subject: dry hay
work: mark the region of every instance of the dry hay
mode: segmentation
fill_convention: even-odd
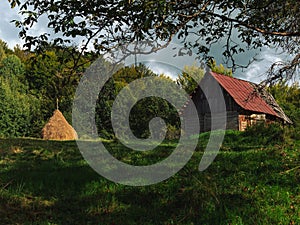
[[[69,124],[63,115],[59,110],[55,110],[52,117],[49,120],[42,130],[42,135],[43,139],[52,140],[72,140],[77,139],[77,134],[73,127]]]

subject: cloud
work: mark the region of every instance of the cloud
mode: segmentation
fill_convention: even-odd
[[[245,71],[241,71],[242,76],[241,77],[247,80],[258,83],[266,79],[266,75],[268,70],[271,66],[275,62],[287,60],[288,56],[287,55],[277,51],[276,49],[272,48],[264,48],[261,52],[256,58],[258,59],[251,64],[249,66]]]
[[[15,27],[14,23],[10,22],[15,19],[19,19],[20,17],[18,14],[16,9],[11,9],[8,1],[7,0],[5,1],[1,1],[0,4],[0,14],[2,18],[1,17],[0,24],[0,39],[1,39],[7,43],[10,48],[12,48],[17,44],[21,44],[22,46],[22,40],[18,37],[19,29]]]
[[[181,74],[182,70],[170,64],[163,63],[158,61],[145,61],[144,64],[155,73],[159,75],[163,74],[170,77],[171,78],[175,80],[177,79],[179,74]]]
[[[2,1],[0,1],[0,16],[1,14],[2,18],[0,21],[0,39],[6,42],[11,50],[17,44],[21,45],[21,47],[24,43],[24,39],[23,41],[19,36],[20,29],[16,27],[12,20],[17,20],[21,19],[21,17],[18,13],[18,8],[10,8],[10,3],[6,0]],[[39,35],[46,32],[52,32],[47,28],[46,23],[47,25],[47,20],[46,16],[40,18],[39,22],[35,24],[31,27],[29,31],[29,35]]]

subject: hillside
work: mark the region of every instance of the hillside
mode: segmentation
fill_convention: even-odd
[[[200,135],[199,144],[197,150],[188,164],[175,176],[161,183],[155,185],[142,187],[133,187],[116,184],[103,178],[91,169],[83,159],[77,147],[75,142],[44,141],[36,139],[0,139],[0,224],[114,224],[260,224],[300,224],[300,141],[291,140],[287,142],[280,141],[280,132],[275,133],[273,128],[273,134],[278,136],[250,136],[251,131],[244,133],[233,131],[227,131],[225,140],[220,152],[211,166],[205,172],[198,172],[197,168],[202,154],[202,150],[209,135],[208,133]],[[152,157],[159,157],[166,156],[175,143],[164,143]],[[114,155],[123,157],[124,149],[119,143],[107,142],[106,144],[112,151]],[[126,160],[137,163],[140,159],[139,155],[134,154]]]

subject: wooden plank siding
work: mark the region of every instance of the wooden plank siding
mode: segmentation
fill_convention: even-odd
[[[215,113],[214,117],[216,126],[220,128],[220,129],[224,127],[224,120],[225,122],[226,129],[239,129],[238,115],[238,111],[242,110],[236,103],[232,97],[223,89],[225,88],[220,87],[222,91],[224,97],[225,103],[226,108],[224,109],[218,102],[220,96],[217,95],[216,91],[210,88],[215,85],[216,81],[212,76],[207,76],[206,79],[203,79],[201,84],[202,90],[199,86],[192,95],[192,100],[197,109],[200,125],[200,132],[206,132],[211,130],[211,111],[209,106],[209,102],[215,105]],[[187,106],[186,114],[187,112],[187,117],[191,117],[193,115],[188,115],[190,111]],[[203,93],[208,93],[207,96]],[[226,118],[223,118],[225,114]]]

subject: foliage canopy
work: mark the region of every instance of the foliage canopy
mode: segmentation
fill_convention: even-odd
[[[161,41],[168,43],[176,37],[188,48],[196,49],[201,57],[208,59],[213,57],[210,51],[211,46],[217,43],[225,44],[220,52],[228,65],[234,69],[238,67],[234,56],[251,49],[259,49],[265,46],[274,46],[283,50],[294,58],[289,62],[279,62],[268,72],[274,78],[291,78],[297,71],[300,61],[300,26],[300,2],[296,0],[268,0],[264,1],[254,0],[250,1],[238,0],[222,1],[218,0],[210,1],[201,1],[197,0],[185,1],[178,0],[174,1],[162,0],[158,1],[142,0],[122,0],[80,1],[76,0],[64,1],[28,0],[23,1],[17,0],[8,0],[13,8],[18,6],[23,19],[19,21],[15,20],[15,25],[21,29],[19,36],[25,40],[25,46],[29,48],[36,46],[40,49],[52,39],[52,43],[62,45],[69,44],[76,40],[83,40],[80,51],[85,52],[90,47],[97,53],[110,50],[117,45],[135,41],[148,40],[154,50],[164,47]],[[36,35],[31,35],[30,28],[42,20],[47,20],[48,30],[44,33]]]

